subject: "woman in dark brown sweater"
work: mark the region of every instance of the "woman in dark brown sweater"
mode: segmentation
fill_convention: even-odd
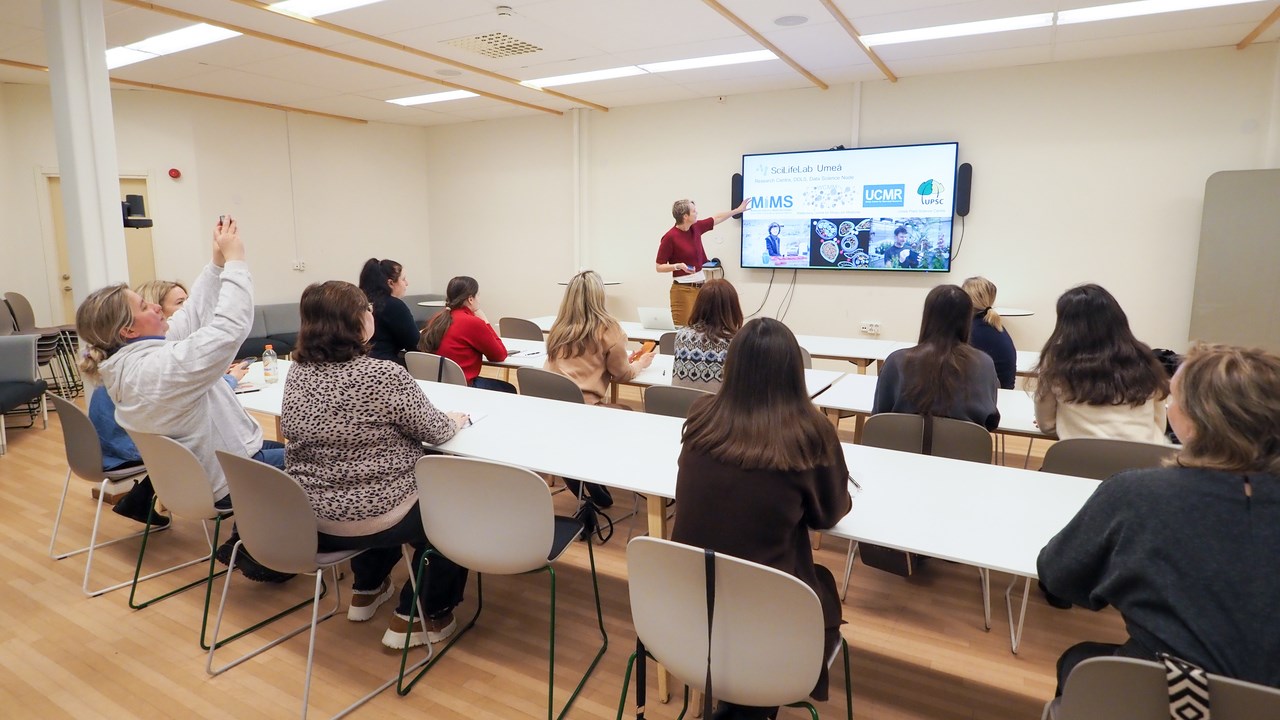
[[[827,633],[827,656],[838,644],[841,607],[833,575],[824,567],[815,564],[808,538],[808,530],[832,528],[851,508],[846,464],[835,429],[807,396],[800,348],[789,328],[774,319],[764,318],[748,322],[731,342],[725,362],[722,388],[717,395],[696,402],[684,427],[676,493],[679,510],[672,535],[673,540],[760,563],[795,576],[810,586],[821,601]],[[734,708],[722,704],[715,717],[772,717],[777,708]],[[826,664],[812,694],[817,700],[827,699]]]

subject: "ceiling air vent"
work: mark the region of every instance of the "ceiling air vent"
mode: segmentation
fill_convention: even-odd
[[[446,44],[465,50],[480,54],[490,58],[504,58],[533,53],[541,51],[540,47],[500,32],[493,32],[480,35],[457,38],[445,41]]]

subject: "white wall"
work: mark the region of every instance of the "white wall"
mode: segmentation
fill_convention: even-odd
[[[949,277],[800,272],[787,323],[800,333],[856,335],[858,320],[880,320],[885,339],[914,339],[923,295],[935,284],[982,273],[998,283],[1001,303],[1036,310],[1036,316],[1009,320],[1020,347],[1037,349],[1052,328],[1054,301],[1064,289],[1079,282],[1098,281],[1119,296],[1140,336],[1155,346],[1182,347],[1187,335],[1204,182],[1215,170],[1263,167],[1268,136],[1278,125],[1271,109],[1275,43],[1242,51],[1226,48],[961,73],[863,84],[860,98],[853,87],[793,91],[625,108],[586,115],[581,169],[586,180],[583,260],[623,284],[610,290],[610,308],[632,320],[635,306],[665,304],[669,279],[652,271],[658,237],[671,225],[670,203],[681,196],[694,198],[703,216],[729,208],[729,175],[739,170],[741,153],[952,140],[960,142],[961,160],[974,164],[973,210],[966,222],[962,252]],[[535,118],[430,129],[433,259],[440,278],[485,264],[487,283],[523,289],[486,304],[491,314],[554,312],[554,302],[539,301],[556,275],[536,276],[529,264],[571,253],[570,225],[544,225],[572,213],[573,194],[561,182],[574,171],[568,121]],[[501,177],[452,191],[447,211],[456,218],[482,218],[499,227],[526,226],[535,239],[517,262],[493,263],[490,251],[441,239],[440,175],[516,162],[511,183]],[[738,222],[730,220],[705,238],[709,254],[722,257],[749,313],[762,301],[769,272],[738,269]],[[765,313],[774,314],[791,273],[778,273]],[[548,182],[527,183],[531,162]],[[524,144],[512,152],[509,138]],[[503,202],[520,190],[519,202]]]
[[[419,128],[381,124],[362,125],[157,92],[115,91],[113,97],[120,173],[147,176],[157,277],[191,280],[209,259],[212,227],[219,214],[231,213],[240,220],[255,278],[258,303],[294,301],[308,283],[335,278],[356,281],[361,263],[370,256],[395,258],[424,281],[428,275],[426,134]],[[0,200],[0,210],[9,221],[0,246],[15,262],[0,263],[0,288],[22,292],[32,300],[38,323],[52,323],[51,305],[58,300],[44,174],[58,172],[48,87],[3,85],[0,90],[0,173],[10,190]],[[305,273],[291,270],[295,258],[306,262]],[[180,181],[168,178],[169,168],[182,170]],[[426,292],[425,281],[415,287]]]
[[[624,284],[610,289],[610,309],[632,319],[635,306],[665,304],[669,279],[652,271],[657,239],[671,224],[670,203],[681,196],[696,199],[703,215],[728,209],[730,175],[739,169],[741,153],[957,139],[962,159],[975,165],[974,195],[962,252],[949,277],[800,272],[787,321],[797,332],[855,335],[858,320],[880,320],[885,339],[913,339],[923,296],[933,284],[983,273],[999,284],[1001,304],[1032,308],[1037,315],[1008,322],[1021,348],[1037,348],[1052,327],[1055,298],[1072,283],[1099,281],[1120,297],[1141,337],[1157,346],[1181,347],[1186,338],[1204,181],[1215,170],[1266,167],[1280,132],[1276,95],[1277,45],[1225,48],[970,72],[846,86],[632,107],[560,117],[539,116],[429,128],[356,125],[162,93],[114,93],[121,172],[149,175],[158,275],[191,278],[206,258],[210,222],[227,210],[243,218],[262,303],[291,300],[309,282],[337,277],[354,280],[361,261],[370,256],[391,257],[405,264],[414,291],[441,291],[451,275],[472,274],[482,283],[482,304],[492,317],[554,313],[562,290],[556,284],[586,263]],[[43,323],[55,293],[38,175],[57,166],[46,87],[0,87],[0,210],[6,219],[0,285],[30,296]],[[709,254],[723,258],[749,312],[763,299],[769,271],[739,269],[737,222],[731,220],[706,237]],[[775,313],[790,274],[779,272],[765,313]],[[289,270],[295,256],[307,262],[305,274]],[[169,166],[183,170],[181,182],[166,177]]]

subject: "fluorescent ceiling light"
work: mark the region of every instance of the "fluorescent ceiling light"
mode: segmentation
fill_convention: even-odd
[[[145,39],[125,46],[130,49],[158,56],[165,55],[209,44],[241,35],[241,33],[202,23]]]
[[[755,51],[663,62],[638,65],[644,72],[656,73],[701,68],[722,66],[763,61],[777,59],[775,54],[767,50]]]
[[[455,100],[477,96],[477,94],[472,92],[459,90],[439,93],[430,94],[387,100],[387,102],[403,106],[410,106]]]
[[[114,69],[157,57],[155,54],[143,52],[122,46],[109,49],[106,52],[106,66],[108,70]]]
[[[1057,22],[1061,25],[1133,17],[1147,15],[1258,2],[1261,0],[1142,0],[1138,1],[1060,11],[1057,14]]]
[[[285,11],[307,17],[316,17],[362,6],[372,4],[382,0],[284,0],[286,1],[272,4],[269,9],[275,11]]]
[[[636,66],[620,67],[524,81],[520,84],[538,89],[546,87],[559,86],[645,74],[644,70]]]
[[[1045,27],[1053,25],[1054,13],[1037,14],[915,29],[864,35],[860,38],[867,47],[939,39]]]

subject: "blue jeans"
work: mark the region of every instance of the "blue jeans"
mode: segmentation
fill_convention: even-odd
[[[278,469],[285,470],[285,448],[284,444],[274,441],[264,440],[260,451],[254,455],[251,459],[268,464]]]

